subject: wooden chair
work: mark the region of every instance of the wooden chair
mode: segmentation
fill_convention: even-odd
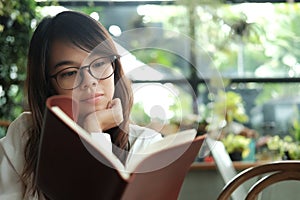
[[[247,200],[255,200],[262,191],[269,186],[278,182],[292,180],[300,181],[300,160],[295,161],[280,161],[272,162],[264,164],[249,168],[241,172],[234,177],[229,183],[225,185],[218,198],[218,200],[225,200],[229,199],[232,193],[240,186],[244,183],[252,178],[256,177],[260,177],[250,188],[245,198]]]

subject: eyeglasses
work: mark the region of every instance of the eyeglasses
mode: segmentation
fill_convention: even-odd
[[[66,90],[71,90],[77,88],[82,83],[84,78],[83,71],[84,69],[88,69],[87,70],[91,76],[98,80],[104,80],[112,76],[114,72],[115,68],[115,60],[120,57],[113,55],[115,56],[97,58],[92,62],[89,65],[80,67],[69,67],[62,70],[53,75],[50,76],[50,78],[54,78],[56,81],[59,87]]]

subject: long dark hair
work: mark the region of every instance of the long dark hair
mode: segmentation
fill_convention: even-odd
[[[70,42],[76,46],[90,53],[100,43],[105,42],[104,48],[112,53],[117,54],[116,48],[111,37],[105,28],[97,21],[87,15],[78,12],[70,11],[64,11],[53,17],[46,17],[40,22],[32,37],[29,49],[28,57],[26,85],[28,102],[29,108],[32,114],[33,127],[27,132],[29,137],[28,141],[25,148],[25,165],[22,176],[24,182],[26,187],[25,192],[39,193],[33,180],[35,180],[35,172],[37,161],[37,156],[43,120],[43,116],[45,109],[45,103],[47,98],[55,94],[49,79],[48,66],[51,50],[51,43],[56,40]],[[120,158],[124,159],[124,150],[129,150],[128,136],[129,126],[129,116],[133,102],[130,82],[125,76],[119,59],[114,61],[115,67],[114,77],[115,89],[114,97],[121,99],[123,110],[123,115],[124,121],[118,126],[107,131],[112,137],[112,141],[115,145],[114,151]]]

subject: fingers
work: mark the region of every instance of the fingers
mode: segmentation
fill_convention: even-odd
[[[116,125],[120,125],[123,121],[123,114],[121,100],[118,98],[114,99],[110,102],[110,104],[112,111],[113,117],[116,124]]]
[[[108,104],[107,108],[110,109],[114,107],[121,107],[121,100],[118,98],[114,98],[116,99],[112,99]]]
[[[95,130],[95,128],[102,132],[119,125],[123,122],[124,118],[123,117],[123,113],[121,101],[121,100],[117,98],[110,101],[107,106],[107,109],[96,111],[95,112],[88,115],[85,119],[85,128],[89,130]]]

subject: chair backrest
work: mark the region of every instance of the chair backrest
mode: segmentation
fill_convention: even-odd
[[[211,152],[218,170],[220,173],[224,182],[224,184],[227,184],[233,178],[237,175],[237,172],[234,167],[231,159],[225,148],[224,144],[220,141],[215,140],[211,138],[207,137],[206,142]],[[243,187],[239,187],[238,189],[231,194],[232,200],[239,200],[243,199],[246,195],[246,191]]]
[[[232,193],[244,183],[254,177],[260,177],[252,186],[247,193],[246,197],[243,199],[250,200],[255,200],[262,191],[269,186],[278,182],[290,180],[295,180],[300,181],[300,160],[296,160],[294,161],[277,161],[264,164],[249,168],[241,172],[236,176],[224,187],[219,196],[217,200],[225,200],[229,199]]]

